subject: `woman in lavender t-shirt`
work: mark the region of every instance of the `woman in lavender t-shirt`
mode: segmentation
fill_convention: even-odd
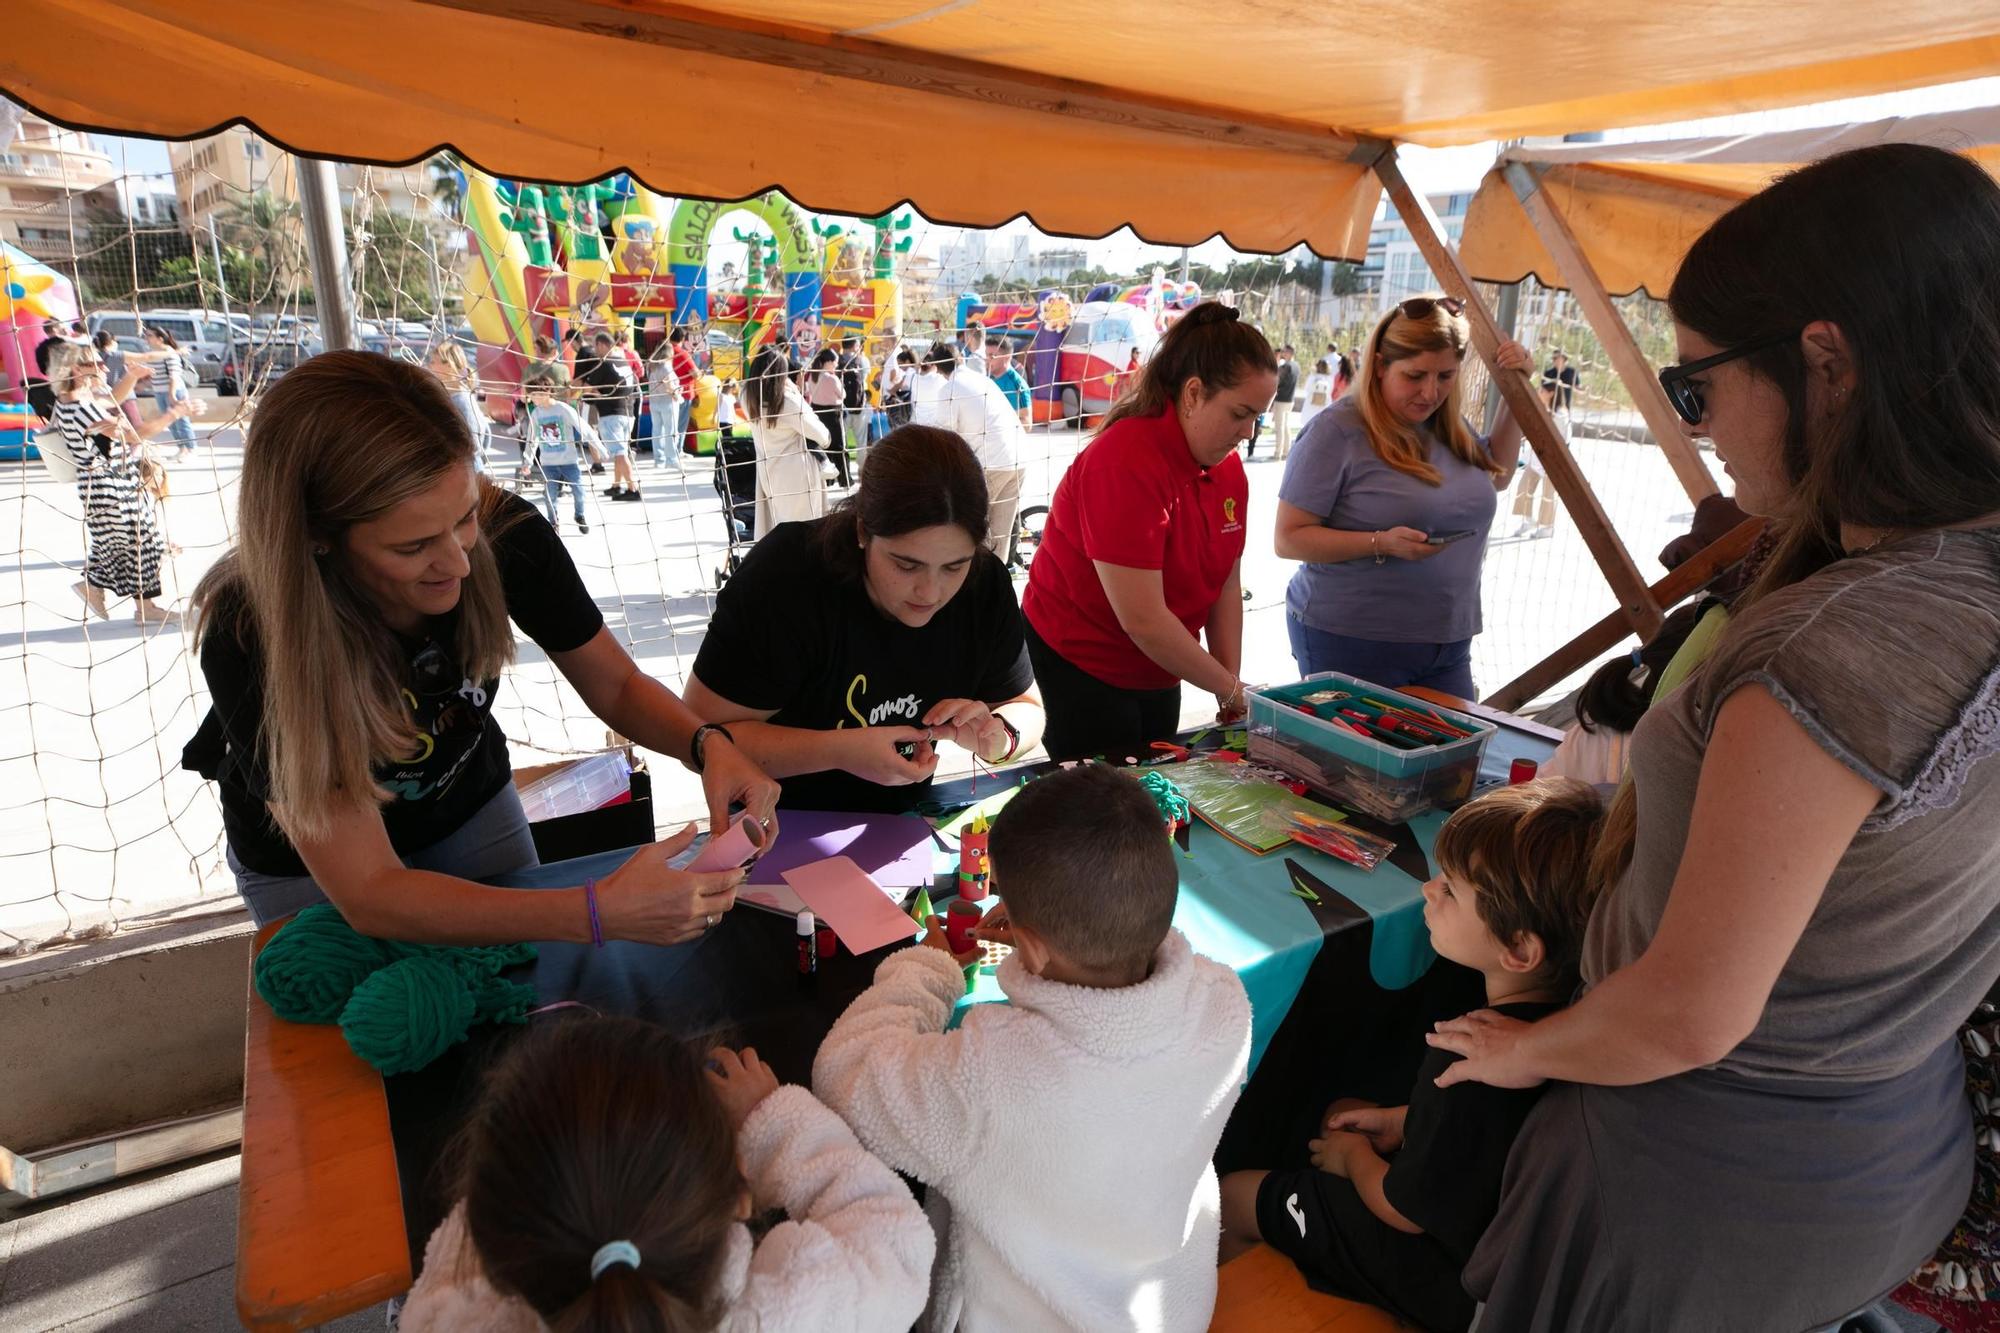
[[[1368,342],[1355,391],[1314,417],[1290,456],[1281,486],[1275,533],[1276,554],[1304,562],[1287,589],[1287,621],[1293,653],[1302,674],[1335,670],[1393,688],[1418,684],[1471,698],[1470,640],[1481,630],[1480,574],[1497,492],[1514,478],[1522,432],[1504,407],[1490,439],[1477,435],[1460,415],[1459,375],[1470,339],[1460,302],[1440,296],[1404,300],[1382,318]],[[1526,348],[1510,340],[1494,358],[1500,370],[1523,370],[1531,363]]]

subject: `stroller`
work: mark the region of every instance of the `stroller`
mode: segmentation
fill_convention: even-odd
[[[717,572],[717,588],[721,587],[740,565],[744,549],[754,541],[756,479],[755,445],[751,438],[722,433],[718,439],[714,468],[714,487],[722,502],[722,515],[726,526],[728,553],[722,567]]]

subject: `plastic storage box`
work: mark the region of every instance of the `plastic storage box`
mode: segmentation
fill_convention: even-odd
[[[1457,806],[1473,795],[1483,751],[1496,730],[1491,723],[1338,673],[1329,671],[1295,684],[1249,691],[1248,757],[1285,770],[1340,805],[1388,823],[1400,822],[1433,808]],[[1334,691],[1434,714],[1471,735],[1447,742],[1408,750],[1335,724],[1302,708],[1337,709],[1341,701],[1314,704],[1307,698]]]

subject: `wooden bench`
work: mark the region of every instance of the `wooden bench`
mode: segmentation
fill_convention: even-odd
[[[1220,1267],[1217,1305],[1211,1323],[1211,1333],[1406,1333],[1414,1327],[1377,1308],[1312,1291],[1291,1261],[1268,1245],[1260,1245]]]
[[[339,1027],[293,1024],[276,1017],[250,984],[248,997],[244,1104],[236,1273],[236,1306],[246,1329],[287,1330],[311,1327],[380,1303],[409,1289],[412,1279],[401,1196],[381,1077],[351,1052]],[[274,924],[260,931],[254,948],[259,951],[278,927]]]

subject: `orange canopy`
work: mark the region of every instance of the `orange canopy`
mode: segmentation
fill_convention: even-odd
[[[1609,292],[1623,294],[1640,289],[1663,297],[1688,249],[1716,217],[1784,172],[1834,153],[1883,142],[1924,143],[1963,152],[2000,176],[2000,107],[1754,135],[1611,144],[1568,144],[1508,149],[1480,184],[1465,224],[1460,257],[1480,280],[1510,283],[1532,273],[1544,286],[1568,288],[1577,280],[1552,258],[1519,202],[1509,164],[1521,164],[1568,224],[1584,257]]]
[[[776,185],[815,210],[872,215],[905,198],[936,220],[988,226],[1025,212],[1047,231],[1094,237],[1128,223],[1150,241],[1193,244],[1219,232],[1240,249],[1279,252],[1304,240],[1322,255],[1361,258],[1378,192],[1368,167],[1390,140],[1445,144],[1692,117],[1951,81],[2000,69],[2000,12],[1955,0],[1821,0],[1788,16],[1763,5],[1662,6],[1655,0],[1612,0],[1523,22],[1520,8],[1479,0],[1259,9],[1175,0],[719,0],[704,7],[626,0],[12,0],[0,56],[0,89],[44,114],[76,126],[173,138],[195,136],[238,117],[295,150],[354,161],[406,162],[446,144],[495,173],[573,182],[627,169],[663,193],[738,199]]]

